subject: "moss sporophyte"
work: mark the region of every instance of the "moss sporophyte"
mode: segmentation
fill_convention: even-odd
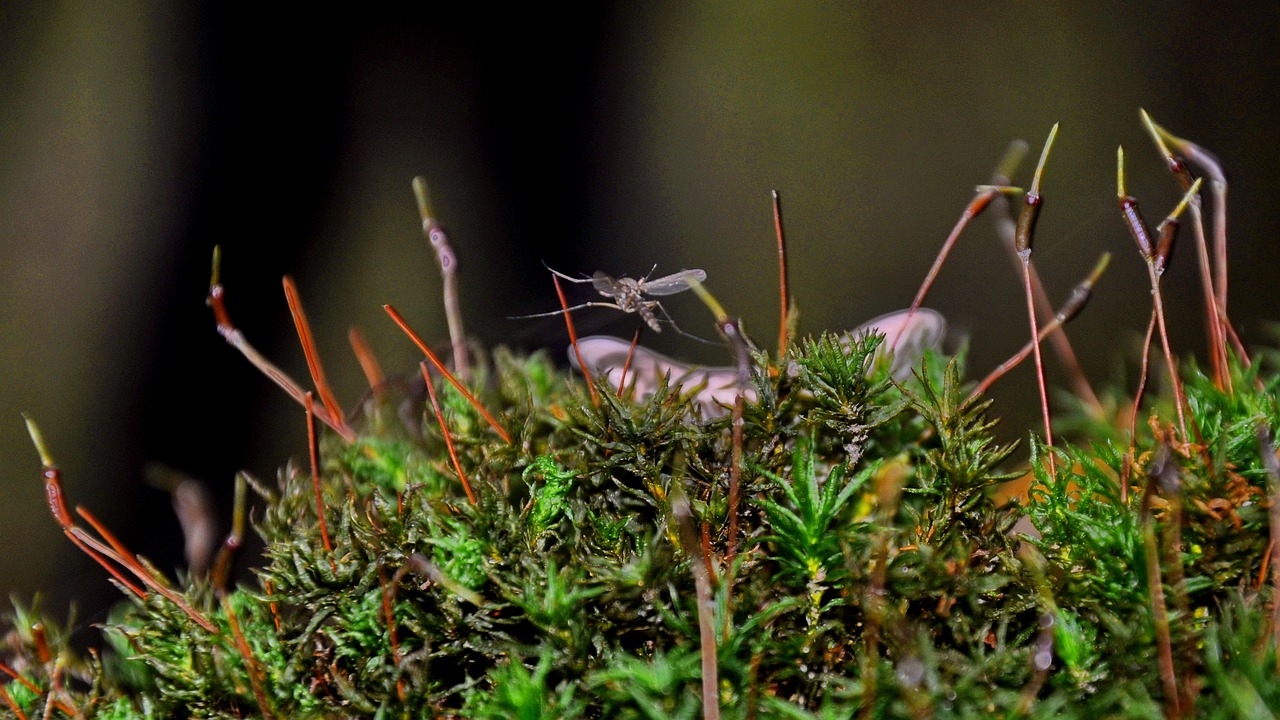
[[[1144,224],[1119,172],[1120,215],[1151,274],[1152,312],[1135,388],[1095,391],[1079,371],[1063,328],[1083,307],[1107,263],[1103,259],[1055,314],[1040,285],[1031,254],[1035,216],[1044,207],[1049,141],[1027,191],[1012,186],[1019,145],[966,206],[910,308],[845,333],[799,338],[795,304],[788,294],[781,201],[773,194],[781,285],[777,349],[763,351],[711,294],[706,272],[686,270],[644,281],[597,273],[591,284],[613,302],[571,307],[555,273],[576,371],[564,372],[545,350],[528,355],[467,345],[456,290],[458,261],[431,208],[424,182],[413,183],[426,236],[440,263],[452,347],[446,363],[393,307],[386,313],[423,352],[423,396],[397,391],[359,331],[351,342],[372,390],[354,411],[341,405],[325,378],[296,285],[286,278],[286,297],[307,357],[311,391],[259,354],[231,321],[216,261],[208,301],[226,341],[306,408],[311,437],[305,462],[287,464],[271,482],[240,474],[231,534],[220,544],[188,537],[190,553],[210,556],[175,582],[129,550],[85,508],[69,509],[61,475],[34,421],[28,420],[53,518],[74,544],[101,564],[126,597],[103,625],[106,645],[82,650],[34,607],[14,604],[3,651],[0,717],[182,717],[569,718],[1268,717],[1279,712],[1280,550],[1273,538],[1280,523],[1276,351],[1246,351],[1227,315],[1225,175],[1207,152],[1143,117],[1184,199],[1153,232]],[[944,323],[922,304],[949,251],[973,217],[992,208],[1008,216],[999,225],[1028,300],[1028,346],[978,384],[965,381],[963,353],[942,352]],[[576,337],[572,313],[620,310],[659,330],[667,319],[652,297],[685,289],[703,298],[726,345],[725,367],[690,366],[623,339]],[[1043,340],[1068,370],[1075,400],[1055,413],[1040,382],[1044,439],[1030,435],[1028,462],[994,439],[984,390],[1025,357],[1040,357]],[[1159,290],[1180,217],[1193,227],[1210,347],[1206,369],[1174,353]],[[249,516],[266,546],[247,581],[232,582]],[[1147,394],[1148,350],[1159,327],[1169,391]],[[1200,192],[1207,192],[1215,225],[1204,227]]]

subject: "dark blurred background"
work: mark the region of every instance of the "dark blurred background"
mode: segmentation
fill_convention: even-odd
[[[8,1],[0,5],[0,331],[0,587],[26,602],[37,590],[56,613],[75,600],[90,623],[116,595],[103,573],[64,539],[45,507],[38,462],[18,412],[34,414],[64,471],[66,491],[167,572],[182,564],[180,534],[166,495],[144,483],[144,467],[158,462],[207,481],[224,502],[237,469],[269,480],[287,458],[305,454],[304,413],[220,340],[205,302],[212,246],[222,244],[229,310],[252,343],[301,380],[307,376],[279,284],[285,272],[298,280],[330,376],[348,406],[364,385],[345,340],[348,326],[362,326],[388,369],[411,371],[418,357],[379,308],[390,301],[430,338],[446,338],[437,267],[422,238],[408,180],[424,174],[458,255],[467,328],[482,341],[564,352],[560,321],[506,319],[558,307],[542,262],[568,273],[707,270],[710,289],[770,347],[776,327],[775,253],[768,190],[784,194],[792,280],[805,331],[846,329],[909,303],[941,240],[1012,139],[1025,138],[1036,154],[1053,122],[1063,125],[1046,177],[1036,259],[1052,297],[1059,301],[1107,248],[1117,257],[1072,336],[1095,385],[1124,380],[1149,310],[1145,271],[1114,209],[1115,146],[1126,146],[1131,187],[1154,224],[1179,196],[1138,121],[1138,108],[1219,155],[1231,177],[1231,313],[1247,343],[1268,342],[1266,321],[1276,319],[1277,133],[1280,10],[1185,3],[958,4],[598,3],[587,14],[531,5],[510,9],[463,3],[389,13],[246,10],[244,4]],[[1019,347],[1027,334],[1020,284],[983,217],[964,238],[929,299],[971,343],[971,375],[981,375]],[[1166,281],[1175,346],[1204,357],[1194,256],[1185,242]],[[1033,375],[1023,367],[993,391],[1008,438],[1037,428]],[[667,333],[649,339],[667,353],[723,364],[726,353]],[[684,328],[712,336],[706,312],[683,295],[666,304]],[[595,310],[577,315],[589,331],[630,335],[636,320]]]

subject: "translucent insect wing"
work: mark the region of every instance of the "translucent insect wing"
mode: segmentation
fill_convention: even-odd
[[[644,294],[658,296],[675,294],[691,289],[687,280],[691,279],[698,282],[704,282],[707,276],[705,271],[700,269],[684,270],[676,273],[643,282],[643,290]]]
[[[597,271],[592,276],[591,280],[593,288],[602,295],[610,297],[617,297],[625,292],[625,286],[618,280],[607,274],[602,271]]]

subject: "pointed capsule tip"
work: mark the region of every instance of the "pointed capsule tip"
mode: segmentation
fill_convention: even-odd
[[[33,418],[27,412],[23,411],[22,415],[26,424],[29,435],[41,458],[42,464],[46,467],[53,467],[55,464],[48,450],[41,433]]]
[[[1124,173],[1124,157],[1123,146],[1118,146],[1117,151],[1117,196],[1123,200],[1126,195],[1126,187]]]
[[[220,276],[221,250],[220,245],[215,245],[212,252],[212,266],[210,284],[211,288],[220,284]]]
[[[419,211],[424,221],[433,218],[433,214],[426,179],[422,176],[415,176],[412,181],[412,188]]]
[[[1111,254],[1109,251],[1103,253],[1095,265],[1087,282],[1091,286],[1096,283],[1105,272],[1109,265],[1111,258]]]

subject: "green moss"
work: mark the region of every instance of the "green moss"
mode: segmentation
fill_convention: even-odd
[[[225,571],[170,586],[158,573],[133,567],[146,595],[131,591],[106,621],[102,648],[78,649],[36,610],[14,605],[1,654],[12,674],[0,718],[79,714],[91,718],[194,717],[697,718],[710,695],[726,718],[1166,717],[1177,685],[1185,717],[1268,717],[1280,712],[1274,589],[1265,576],[1280,482],[1268,440],[1280,431],[1277,353],[1259,353],[1250,364],[1230,358],[1228,387],[1190,365],[1183,377],[1192,441],[1175,436],[1173,397],[1148,398],[1133,446],[1112,412],[1075,411],[1058,418],[1068,437],[1052,448],[1030,438],[1030,489],[1019,502],[997,503],[996,487],[1025,473],[1010,470],[1015,446],[996,442],[983,398],[970,399],[960,356],[925,351],[911,375],[886,359],[882,334],[802,339],[778,359],[755,353],[741,417],[709,407],[701,390],[662,377],[643,399],[556,369],[543,352],[523,358],[499,347],[473,367],[469,386],[512,436],[505,441],[463,393],[436,378],[443,428],[430,404],[376,395],[365,403],[352,441],[324,432],[318,486],[307,469],[283,467],[274,483],[255,482],[255,528],[266,545],[253,582],[222,588]],[[1129,401],[1114,391],[1102,400],[1113,411]],[[719,681],[704,689],[704,672],[713,665]]]
[[[866,369],[877,338],[842,349],[828,337],[803,343],[794,351],[799,373],[758,374],[757,391],[773,402],[752,407],[744,426],[739,554],[726,565],[730,439],[726,417],[703,421],[687,396],[665,385],[650,400],[635,404],[603,391],[595,408],[578,379],[547,374],[545,360],[498,354],[489,391],[481,396],[534,452],[515,451],[478,419],[453,433],[479,502],[468,504],[435,426],[415,442],[401,429],[351,443],[325,437],[322,487],[333,552],[324,550],[310,477],[286,468],[271,489],[261,488],[259,532],[268,546],[256,587],[232,591],[221,602],[203,582],[186,585],[183,596],[218,627],[209,633],[161,595],[127,601],[106,625],[105,663],[86,661],[53,632],[59,662],[40,663],[30,634],[32,611],[15,610],[8,661],[45,693],[59,672],[62,701],[93,717],[245,717],[269,712],[276,717],[700,717],[700,636],[690,555],[673,520],[672,486],[683,487],[713,553],[720,703],[726,717],[847,717],[868,707],[873,717],[939,717],[1160,715],[1162,694],[1143,540],[1141,472],[1126,505],[1118,493],[1123,454],[1116,431],[1097,430],[1087,446],[1061,444],[1050,476],[1044,446],[1034,443],[1036,478],[1025,508],[995,506],[987,490],[1004,479],[1010,451],[993,440],[981,404],[966,404],[958,363],[932,354],[914,379],[900,385]],[[1194,368],[1187,376],[1189,403],[1207,449],[1173,455],[1182,486],[1154,516],[1155,534],[1167,538],[1174,501],[1181,507],[1180,581],[1164,566],[1179,679],[1199,685],[1198,714],[1208,717],[1251,716],[1280,708],[1269,615],[1270,587],[1256,584],[1267,543],[1266,472],[1259,458],[1257,427],[1280,428],[1266,357],[1251,370],[1236,369],[1235,392],[1227,395]],[[40,713],[46,697],[10,682],[10,696],[27,715]],[[1040,536],[1018,536],[1009,529],[1025,511]],[[228,610],[233,611],[249,652],[238,649]],[[448,418],[474,413],[451,401]],[[1144,435],[1140,460],[1158,446]]]

